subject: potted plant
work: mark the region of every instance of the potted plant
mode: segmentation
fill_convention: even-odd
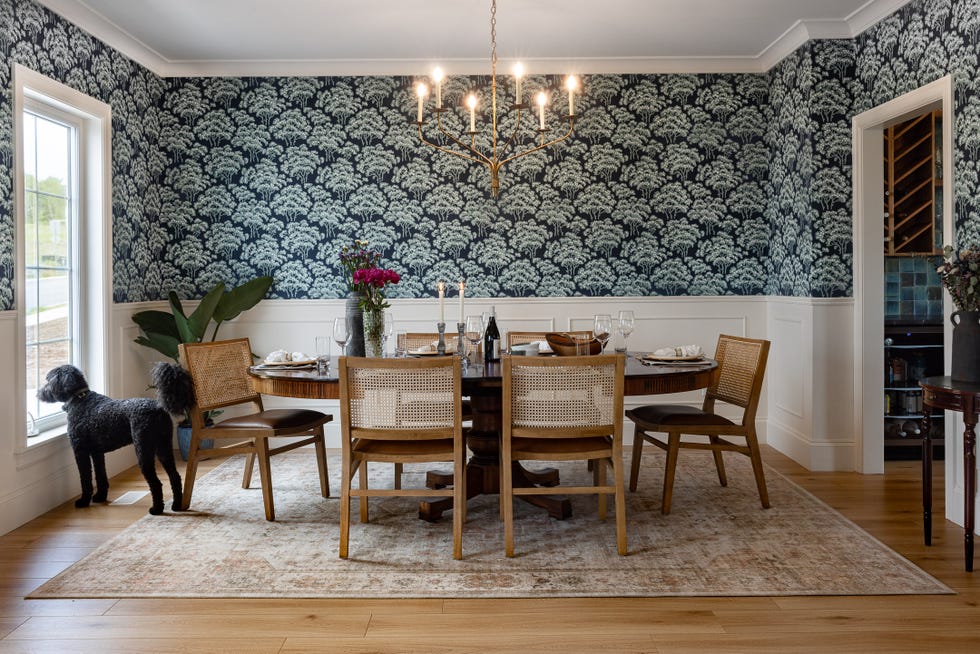
[[[134,342],[155,350],[179,363],[179,344],[202,342],[208,334],[208,328],[213,323],[209,340],[215,341],[220,325],[256,305],[267,293],[274,280],[269,275],[255,278],[227,291],[224,282],[219,282],[209,291],[190,315],[186,314],[180,300],[173,290],[168,295],[171,312],[155,310],[140,311],[132,315],[132,319],[139,327],[142,333]],[[178,425],[178,443],[181,455],[186,461],[190,440],[190,424],[185,420]],[[201,445],[206,448],[214,445],[210,442],[205,442]]]

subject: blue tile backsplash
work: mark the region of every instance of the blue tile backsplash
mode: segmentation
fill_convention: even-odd
[[[885,287],[884,291],[886,320],[934,320],[941,323],[942,317],[942,289],[935,263],[926,259],[917,257],[885,257]]]

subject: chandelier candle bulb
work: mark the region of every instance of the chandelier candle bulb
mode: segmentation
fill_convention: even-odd
[[[539,114],[540,130],[543,131],[545,130],[545,107],[547,100],[546,96],[544,92],[539,92],[537,96],[537,102],[539,109]]]
[[[443,73],[441,68],[436,67],[433,72],[432,77],[436,90],[436,109],[442,109],[441,90],[441,85],[443,78]]]
[[[438,288],[439,305],[440,311],[440,323],[445,323],[444,312],[444,298],[445,286],[443,281],[439,281],[437,286]]]
[[[577,80],[574,75],[570,75],[566,81],[566,87],[568,91],[569,109],[569,116],[574,116],[574,92],[577,86]]]
[[[459,323],[464,323],[464,305],[465,283],[461,280],[459,283]]]
[[[424,100],[426,96],[428,91],[426,85],[423,83],[419,83],[417,87],[418,103],[418,122],[421,123],[423,119],[423,110]]]
[[[515,76],[516,90],[516,102],[519,106],[521,103],[521,78],[524,72],[523,67],[521,63],[516,63],[513,70]]]
[[[477,100],[476,96],[471,94],[467,99],[467,103],[469,107],[470,111],[470,132],[475,132],[475,109],[477,104]]]

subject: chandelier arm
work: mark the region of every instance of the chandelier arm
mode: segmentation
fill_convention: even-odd
[[[472,153],[472,156],[453,151],[440,146],[434,146],[445,152],[451,152],[458,155],[484,164],[490,166],[494,161],[475,148],[466,144],[447,131],[439,123],[438,128],[441,133],[466,151]],[[421,135],[421,126],[420,128],[420,137]]]
[[[478,156],[473,156],[466,153],[452,150],[434,143],[426,139],[423,134],[419,125],[419,137],[422,143],[439,151],[488,166],[492,164],[484,155],[460,142],[456,139],[443,131],[443,133],[462,147]]]
[[[505,155],[507,151],[513,144],[516,138],[516,136],[520,128],[521,118],[521,109],[518,107],[515,126],[513,131],[507,140],[499,149],[497,157],[499,159]]]
[[[574,124],[571,123],[568,130],[565,134],[550,141],[539,145],[531,149],[517,153],[499,162],[499,165],[502,166],[509,162],[558,143],[568,138],[574,132]]]

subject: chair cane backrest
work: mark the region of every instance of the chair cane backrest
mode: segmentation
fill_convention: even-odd
[[[610,354],[578,357],[544,358],[505,357],[503,369],[504,387],[504,420],[514,436],[532,436],[538,438],[603,435],[609,435],[621,432],[623,416],[623,388],[625,359],[623,355]]]
[[[715,357],[718,362],[718,369],[712,383],[706,391],[705,406],[707,411],[716,399],[745,409],[744,418],[754,419],[755,411],[758,405],[770,344],[767,340],[738,337],[723,334],[719,336]]]
[[[199,410],[204,411],[241,403],[258,401],[260,396],[254,391],[247,370],[252,364],[252,357],[249,339],[244,338],[206,343],[187,343],[179,346],[181,360],[192,378],[196,406]]]
[[[455,431],[461,423],[461,372],[459,359],[455,357],[392,359],[341,357],[339,361],[342,425],[351,437],[422,440],[453,437]]]

